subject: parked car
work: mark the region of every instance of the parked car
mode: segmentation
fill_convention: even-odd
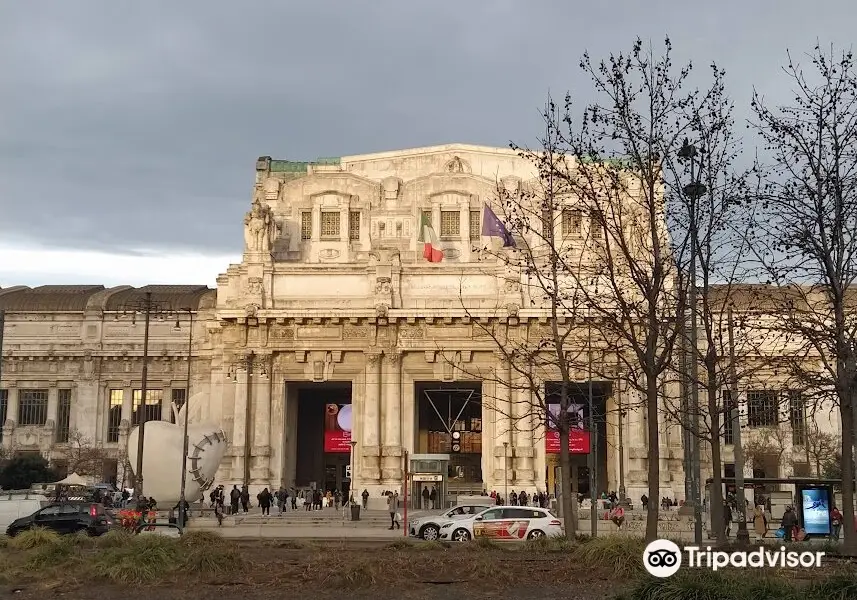
[[[82,532],[95,536],[106,533],[111,525],[111,521],[101,504],[88,502],[65,502],[50,504],[28,516],[17,519],[8,526],[6,533],[10,538],[23,531],[38,527],[44,527],[61,534],[68,534]]]
[[[465,504],[456,506],[442,513],[425,515],[413,519],[408,523],[409,529],[409,536],[416,537],[429,541],[434,541],[439,539],[441,525],[452,520],[456,520],[476,515],[489,508],[490,504],[482,505]]]
[[[498,541],[518,541],[531,540],[543,537],[553,537],[564,535],[561,521],[546,509],[531,507],[501,506],[490,508],[474,516],[449,521],[441,526],[440,539],[464,542],[480,537]]]

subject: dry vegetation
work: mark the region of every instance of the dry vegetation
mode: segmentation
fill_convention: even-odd
[[[103,537],[61,536],[37,529],[12,539],[0,539],[0,596],[18,589],[18,599],[43,597],[45,593],[62,591],[64,598],[134,599],[151,593],[152,585],[158,588],[157,596],[165,600],[210,597],[214,592],[221,598],[290,596],[312,588],[318,598],[332,597],[347,588],[353,598],[389,596],[400,598],[477,598],[529,593],[554,598],[608,598],[623,593],[630,600],[704,598],[735,600],[774,598],[781,600],[797,599],[796,585],[802,600],[857,598],[857,578],[852,570],[843,578],[829,578],[825,584],[795,584],[795,573],[779,572],[756,576],[727,572],[717,575],[696,571],[664,581],[647,580],[642,570],[643,540],[610,537],[575,543],[564,540],[541,540],[523,545],[500,546],[487,542],[457,545],[400,541],[371,549],[342,544],[317,546],[294,541],[235,544],[210,533],[193,532],[179,539],[112,532]]]

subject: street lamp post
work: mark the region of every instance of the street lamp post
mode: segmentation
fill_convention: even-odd
[[[354,491],[355,469],[354,461],[356,444],[358,443],[353,438],[349,443],[350,448],[349,465],[349,505],[354,505]]]
[[[696,207],[698,199],[704,195],[707,190],[698,179],[702,169],[697,174],[695,159],[698,153],[697,148],[685,139],[683,145],[678,154],[679,158],[690,160],[690,183],[682,190],[690,200],[689,217],[691,250],[689,272],[689,303],[691,314],[690,330],[689,334],[691,351],[689,358],[690,376],[690,408],[692,443],[691,463],[692,475],[692,498],[694,514],[694,539],[697,544],[702,544],[701,478],[699,427],[699,401],[697,299],[696,273],[697,247]]]
[[[144,338],[142,363],[140,412],[138,429],[137,454],[135,480],[135,495],[139,500],[143,495],[143,459],[145,426],[147,417],[148,353],[150,320],[152,308],[152,293],[147,291],[145,295],[144,306]]]
[[[508,448],[509,444],[508,440],[503,442],[504,450],[504,504],[509,504],[508,491]]]
[[[184,405],[183,430],[183,443],[182,466],[179,511],[179,526],[183,530],[185,526],[187,517],[186,510],[186,493],[187,465],[189,445],[188,433],[189,405],[191,387],[192,369],[193,322],[193,312],[191,308],[186,309],[189,319],[189,326],[187,360],[187,376]],[[177,319],[175,327],[179,327],[179,322]]]
[[[739,518],[737,536],[738,544],[749,544],[749,534],[746,523],[747,519],[744,480],[744,474],[745,460],[743,450],[738,395],[735,359],[734,325],[732,309],[728,308],[727,321],[730,360],[729,379],[730,413],[729,417],[732,421],[735,469],[736,499],[739,509]]]
[[[587,369],[588,391],[588,424],[590,443],[588,459],[590,495],[590,515],[591,537],[597,537],[597,477],[596,472],[597,454],[597,432],[594,419],[593,372],[593,364],[591,330],[591,321],[587,318]],[[576,502],[577,498],[572,498],[572,502]]]

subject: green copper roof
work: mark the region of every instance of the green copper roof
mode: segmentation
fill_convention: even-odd
[[[300,173],[305,173],[309,165],[337,165],[341,164],[341,157],[321,157],[313,161],[299,161],[277,160],[271,160],[270,167],[271,172]]]

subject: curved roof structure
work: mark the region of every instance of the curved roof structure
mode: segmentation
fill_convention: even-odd
[[[152,285],[139,288],[133,288],[125,286],[109,289],[102,285],[46,285],[33,288],[21,286],[10,288],[0,288],[0,308],[10,312],[83,312],[88,308],[111,311],[133,310],[142,306],[147,292],[151,292],[153,304],[159,310],[181,310],[187,308],[198,310],[202,299],[209,294],[216,294],[215,290],[203,285]]]
[[[215,291],[203,285],[150,285],[145,287],[124,289],[110,296],[105,303],[104,310],[113,311],[133,310],[142,306],[145,301],[147,293],[151,293],[151,299],[156,308],[162,310],[181,310],[187,308],[195,310],[199,307],[200,301],[207,293]]]
[[[106,289],[101,285],[46,285],[33,288],[19,287],[6,290],[0,289],[0,309],[18,312],[75,312],[85,310],[91,296]]]

